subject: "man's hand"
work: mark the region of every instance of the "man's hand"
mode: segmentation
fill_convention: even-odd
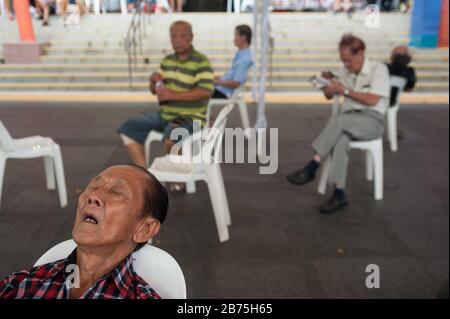
[[[152,74],[151,75],[149,78],[149,87],[150,91],[154,94],[156,94],[156,83],[163,80],[163,78],[161,74],[157,72],[156,72]]]
[[[219,76],[215,76],[217,77],[214,77],[214,84],[216,85],[220,85],[221,83],[221,78]]]
[[[162,80],[163,80],[163,78],[161,74],[157,72],[155,72],[151,74],[150,79],[149,77],[150,82],[156,83]]]
[[[177,92],[171,90],[166,88],[162,88],[164,89],[160,89],[156,90],[156,94],[159,102],[168,101],[172,101],[177,100]]]
[[[324,94],[328,97],[331,97],[337,94],[342,95],[343,95],[345,90],[345,86],[343,84],[336,80],[333,80],[332,83],[323,89]]]
[[[337,78],[336,75],[335,76],[332,72],[328,71],[323,71],[321,74],[322,77],[326,79],[330,80],[334,78]]]

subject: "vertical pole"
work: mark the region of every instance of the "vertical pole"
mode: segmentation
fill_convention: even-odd
[[[15,13],[18,24],[20,34],[20,38],[22,42],[35,42],[35,37],[31,17],[29,10],[29,0],[14,0],[13,3]]]
[[[139,37],[139,46],[140,54],[143,55],[143,48],[142,41],[143,43],[142,26],[142,16],[141,11],[138,11],[138,19]],[[141,2],[137,2],[138,6],[140,3]]]
[[[266,141],[267,121],[265,113],[266,103],[265,95],[266,93],[267,67],[268,61],[269,39],[270,35],[269,16],[269,8],[270,0],[261,0],[262,7],[257,8],[260,10],[259,32],[261,41],[260,46],[261,49],[259,53],[260,54],[259,77],[259,90],[257,116],[255,127],[257,130],[257,149],[258,157],[261,162],[266,162]]]
[[[269,5],[269,0],[262,0],[263,2],[262,14],[261,25],[261,39],[260,66],[259,91],[259,93],[256,128],[267,128],[267,123],[265,115],[265,95],[266,91],[267,69],[268,60],[269,38],[269,13],[268,9]]]
[[[260,37],[259,28],[259,12],[260,8],[259,1],[255,1],[253,9],[253,28],[254,40],[252,41],[253,45],[253,50],[255,65],[253,68],[252,89],[252,96],[255,103],[258,99],[257,94],[257,85],[258,77],[257,73],[259,69],[259,64],[257,58],[257,57],[259,50],[259,35]]]

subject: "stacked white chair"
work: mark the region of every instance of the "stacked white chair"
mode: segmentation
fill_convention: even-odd
[[[397,117],[400,106],[400,97],[406,85],[406,79],[402,77],[396,76],[391,76],[390,79],[391,88],[393,87],[397,88],[398,92],[396,99],[395,105],[389,107],[386,114],[387,126],[387,137],[390,143],[390,148],[392,152],[396,152],[398,149],[397,124]]]
[[[220,165],[221,157],[222,140],[228,115],[235,105],[231,104],[224,107],[220,112],[212,128],[205,128],[202,132],[198,132],[193,135],[183,143],[183,152],[192,148],[196,143],[200,143],[200,150],[195,155],[192,151],[193,156],[177,155],[167,155],[163,157],[156,158],[148,170],[161,182],[185,183],[188,185],[202,180],[206,182],[208,187],[215,218],[218,233],[219,241],[222,242],[229,240],[229,233],[228,228],[231,224],[230,212]]]
[[[147,244],[132,255],[133,261],[133,267],[137,274],[149,284],[158,294],[162,299],[186,299],[186,287],[184,275],[177,261],[169,254],[163,250],[151,245]],[[39,259],[34,266],[38,266],[64,259],[77,247],[76,243],[71,239],[58,244],[50,249],[43,255]]]
[[[374,181],[374,198],[377,200],[383,200],[383,185],[384,181],[383,162],[383,141],[382,137],[377,139],[368,141],[354,141],[350,142],[350,149],[358,149],[366,152],[366,177],[368,181]],[[321,194],[325,194],[331,165],[331,154],[324,162],[322,166],[320,180],[319,178],[318,192]],[[332,109],[332,113],[333,115],[338,113],[340,109],[340,100],[337,96],[334,101]]]
[[[49,137],[35,136],[17,139],[13,139],[0,119],[0,205],[1,203],[1,198],[3,181],[6,163],[7,159],[15,159],[44,158],[44,163],[46,176],[47,188],[51,190],[55,188],[55,176],[56,179],[61,208],[67,206],[68,201],[65,180],[63,162],[59,145],[57,144]]]

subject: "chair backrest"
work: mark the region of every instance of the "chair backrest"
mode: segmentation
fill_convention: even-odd
[[[14,144],[13,140],[8,131],[0,119],[0,148],[4,149],[5,150],[10,150],[14,148]]]
[[[396,96],[394,97],[395,105],[398,104],[399,98],[401,94],[404,90],[405,86],[406,86],[407,82],[406,78],[398,76],[393,75],[391,76],[390,77],[390,82],[391,90],[394,88],[396,88],[396,90],[392,90],[395,92]]]
[[[137,274],[142,278],[164,299],[186,299],[186,287],[184,275],[179,265],[173,257],[163,250],[151,245],[147,244],[132,255],[133,259],[133,267]],[[40,257],[34,266],[42,265],[66,258],[76,247],[76,243],[72,239],[63,242],[53,247]]]
[[[228,116],[234,107],[234,104],[228,104],[222,108],[217,117],[212,127],[210,128],[205,128],[206,133],[203,139],[202,149],[203,155],[202,159],[211,159],[216,163],[220,163],[220,159],[222,144],[222,139]]]
[[[403,91],[405,87],[407,82],[406,78],[398,76],[393,75],[391,76],[390,77],[390,83],[391,87],[396,87],[401,91]]]
[[[245,91],[245,89],[246,81],[239,86],[239,87],[234,90],[232,95],[231,95],[230,99],[235,100],[243,98],[243,95]]]

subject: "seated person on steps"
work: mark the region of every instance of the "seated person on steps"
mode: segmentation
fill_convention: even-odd
[[[329,72],[322,74],[331,80],[331,84],[324,88],[323,91],[327,99],[332,99],[335,95],[344,96],[343,108],[344,112],[331,117],[326,126],[312,144],[314,155],[312,160],[302,169],[289,174],[287,178],[290,183],[297,185],[302,185],[314,180],[317,171],[322,161],[332,154],[332,160],[330,174],[328,180],[335,188],[333,196],[319,208],[322,214],[331,214],[348,205],[348,201],[344,192],[347,176],[349,143],[353,140],[365,141],[381,138],[384,130],[384,116],[388,106],[390,90],[389,73],[385,64],[371,61],[365,57],[365,43],[360,39],[348,33],[342,37],[339,46],[340,57],[343,63],[344,67],[340,69],[336,78]]]

